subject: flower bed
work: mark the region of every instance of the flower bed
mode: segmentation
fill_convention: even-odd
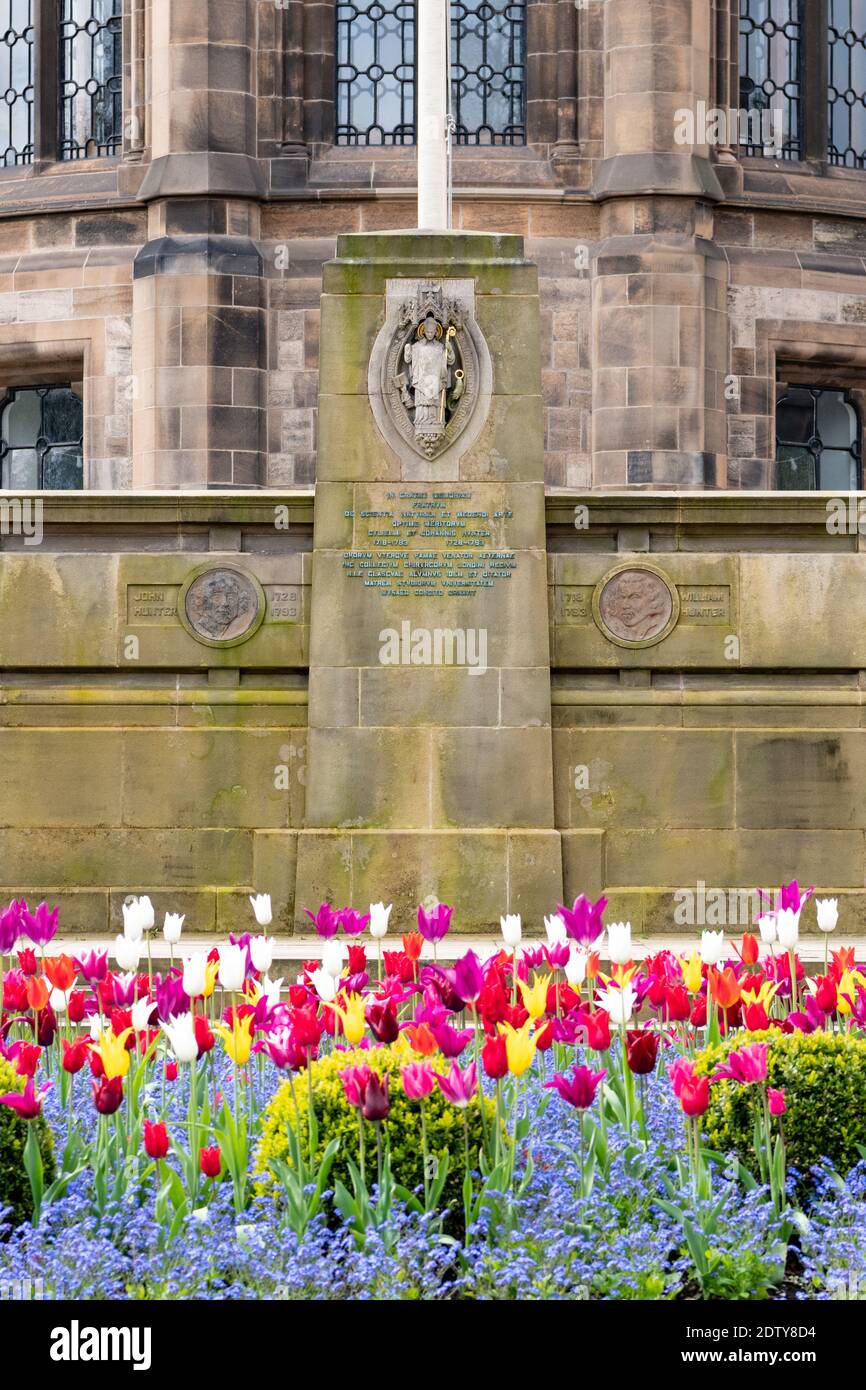
[[[0,918],[0,969],[3,973],[0,1172],[12,1170],[29,1200],[6,1212],[0,1247],[0,1281],[41,1279],[45,1297],[64,1299],[263,1298],[545,1299],[828,1298],[866,1276],[866,1107],[860,1103],[866,1018],[866,980],[845,948],[827,954],[825,969],[808,981],[796,952],[802,896],[794,883],[759,923],[765,948],[749,933],[735,947],[709,932],[685,959],[666,951],[635,965],[628,925],[603,925],[604,900],[558,907],[542,940],[523,940],[519,918],[502,919],[502,940],[482,962],[469,950],[450,968],[435,959],[453,910],[418,911],[418,928],[390,948],[388,910],[377,904],[368,914],[322,906],[313,918],[324,952],[291,986],[273,979],[268,900],[252,902],[259,928],[209,953],[184,954],[159,975],[146,964],[154,913],[147,899],[132,900],[115,950],[72,959],[56,949],[57,914],[14,902]],[[179,950],[183,921],[169,917],[163,931]],[[835,927],[835,911],[821,904],[819,919]]]

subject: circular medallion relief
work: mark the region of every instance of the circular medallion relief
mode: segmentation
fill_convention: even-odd
[[[593,616],[598,626],[608,639],[620,646],[638,648],[656,644],[668,636],[678,621],[680,606],[678,592],[663,573],[648,566],[631,564],[622,566],[605,576],[597,586],[593,598]]]
[[[208,566],[195,571],[182,587],[178,604],[179,617],[186,630],[201,643],[216,647],[237,645],[251,637],[263,621],[266,601],[263,590],[255,578],[241,569],[229,566]]]

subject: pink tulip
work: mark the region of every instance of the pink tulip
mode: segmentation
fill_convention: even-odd
[[[765,1081],[767,1076],[767,1064],[768,1044],[755,1043],[730,1053],[728,1059],[728,1066],[715,1073],[713,1080],[732,1079],[741,1084],[755,1084]]]
[[[434,1090],[435,1080],[432,1065],[428,1062],[407,1064],[403,1069],[401,1074],[404,1091],[409,1100],[420,1100],[425,1098]]]
[[[453,1061],[447,1077],[434,1073],[439,1085],[441,1092],[447,1101],[460,1108],[467,1107],[477,1092],[477,1080],[475,1064],[471,1064],[462,1072],[457,1063]]]

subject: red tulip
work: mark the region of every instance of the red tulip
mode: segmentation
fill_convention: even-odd
[[[36,975],[38,970],[38,964],[35,952],[32,948],[22,948],[18,953],[18,960],[20,969],[25,976],[31,977]]]
[[[178,1072],[178,1065],[176,1061],[172,1060],[166,1063],[165,1068],[165,1079],[169,1082],[173,1082],[177,1080]]]
[[[16,1070],[19,1075],[30,1078],[35,1076],[42,1050],[37,1044],[22,1044],[15,1059]]]
[[[500,1079],[508,1073],[508,1066],[505,1039],[503,1035],[498,1034],[487,1039],[481,1051],[481,1058],[483,1069],[486,1075],[493,1079]]]
[[[118,1076],[111,1079],[103,1077],[99,1080],[95,1080],[92,1084],[93,1099],[97,1112],[104,1115],[111,1115],[119,1109],[123,1099],[123,1091],[122,1078]]]
[[[377,1040],[381,1043],[387,1045],[396,1041],[399,1034],[395,1000],[391,998],[386,1001],[376,1000],[368,1005],[365,1011],[365,1018]]]
[[[815,993],[815,1000],[822,1012],[828,1015],[835,1013],[838,1005],[838,993],[836,984],[832,977],[828,976],[818,976],[816,980],[817,986]]]
[[[53,987],[65,993],[70,990],[75,980],[76,972],[72,959],[66,955],[50,958],[46,958],[44,962],[44,971]]]
[[[660,1034],[645,1030],[628,1030],[626,1037],[627,1062],[630,1070],[637,1075],[647,1075],[655,1069],[658,1052]]]
[[[682,985],[664,985],[663,1016],[668,1022],[683,1022],[689,1019],[691,1006],[687,989]]]
[[[704,1114],[709,1105],[709,1078],[705,1076],[692,1076],[683,1080],[679,1090],[679,1100],[684,1113],[692,1117],[698,1117]]]
[[[756,1003],[744,1006],[743,1015],[745,1026],[750,1032],[765,1030],[769,1025],[769,1018],[766,1009],[763,1005]]]
[[[215,1038],[205,1014],[195,1014],[194,1019],[194,1032],[200,1058],[211,1051],[215,1044]]]
[[[221,1149],[217,1146],[200,1149],[200,1168],[203,1175],[208,1178],[218,1178],[221,1171]]]
[[[377,1122],[385,1119],[389,1112],[390,1105],[388,1092],[389,1078],[387,1074],[382,1081],[375,1071],[371,1071],[367,1079],[363,1094],[362,1113],[364,1119]]]
[[[768,1101],[770,1114],[774,1116],[782,1116],[786,1111],[786,1102],[784,1090],[768,1088]]]
[[[144,1128],[144,1145],[146,1154],[152,1159],[159,1160],[165,1158],[169,1150],[169,1139],[165,1124],[160,1122],[152,1123],[145,1121]]]
[[[74,1075],[81,1071],[87,1059],[88,1053],[88,1040],[80,1039],[70,1043],[67,1039],[63,1039],[63,1055],[62,1062],[63,1070],[69,1074]]]
[[[587,1045],[592,1051],[603,1052],[609,1049],[611,1040],[610,1025],[610,1017],[606,1011],[598,1009],[591,1012],[587,1011],[581,1014],[581,1023],[586,1028],[587,1036]]]
[[[77,990],[72,992],[69,997],[67,1008],[67,1017],[71,1023],[78,1023],[82,1022],[85,1016],[86,996],[84,991]]]
[[[743,962],[746,966],[751,966],[757,963],[759,956],[759,946],[757,938],[752,934],[748,933],[744,933],[740,951],[740,955]]]

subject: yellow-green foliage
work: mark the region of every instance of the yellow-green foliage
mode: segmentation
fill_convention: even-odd
[[[401,1050],[385,1047],[334,1052],[312,1063],[312,1085],[319,1136],[319,1159],[331,1138],[339,1135],[341,1143],[330,1177],[331,1186],[339,1178],[350,1188],[348,1160],[358,1163],[359,1143],[359,1112],[346,1101],[339,1072],[349,1066],[366,1064],[381,1077],[389,1076],[390,1112],[382,1127],[382,1138],[390,1147],[393,1178],[411,1191],[422,1186],[424,1181],[421,1117],[421,1102],[407,1100],[399,1077],[403,1064],[418,1059]],[[295,1128],[304,1154],[308,1144],[308,1079],[305,1072],[294,1077],[294,1097],[290,1081],[284,1083],[265,1111],[255,1166],[264,1191],[273,1185],[268,1180],[268,1163],[274,1158],[289,1162],[287,1127]],[[444,1100],[437,1086],[425,1102],[428,1155],[450,1154],[450,1169],[442,1201],[459,1201],[464,1171],[464,1112]],[[470,1165],[477,1169],[482,1137],[480,1109],[476,1096],[465,1112],[468,1124]],[[373,1122],[364,1122],[367,1176],[376,1175],[376,1134]],[[493,1134],[495,1108],[492,1100],[485,1098],[488,1133]],[[445,1075],[450,1067],[442,1058],[433,1058],[435,1070]]]
[[[811,1166],[825,1157],[842,1176],[861,1158],[857,1145],[866,1143],[866,1040],[849,1035],[819,1032],[784,1034],[775,1029],[733,1037],[699,1054],[695,1069],[701,1074],[711,1074],[721,1067],[729,1053],[751,1043],[768,1042],[768,1086],[785,1091],[786,1112],[782,1119],[789,1170],[796,1169],[803,1180],[808,1178]],[[754,1171],[756,1167],[752,1141],[756,1087],[728,1080],[712,1084],[710,1106],[704,1118],[704,1135],[709,1146],[724,1153],[735,1151],[742,1162]]]
[[[37,1124],[40,1150],[42,1156],[46,1186],[53,1180],[54,1172],[53,1142],[49,1127],[41,1115],[36,1121],[26,1121],[8,1106],[0,1106],[0,1213],[0,1225],[17,1225],[29,1219],[32,1214],[32,1202],[30,1186],[23,1160],[23,1155],[28,1133],[28,1124]],[[0,1057],[0,1095],[24,1091],[25,1079],[19,1076],[12,1065]]]

